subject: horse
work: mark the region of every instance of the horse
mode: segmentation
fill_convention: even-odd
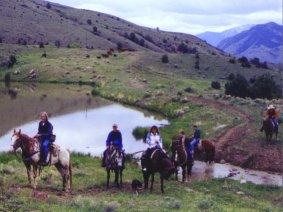
[[[164,179],[169,179],[170,175],[174,173],[175,172],[175,168],[173,163],[165,153],[159,148],[155,148],[152,150],[147,150],[150,151],[150,157],[146,167],[145,164],[142,160],[142,166],[144,182],[144,189],[148,189],[148,183],[150,175],[151,177],[151,184],[150,191],[154,190],[153,189],[154,175],[158,171],[160,175],[161,187],[161,192],[164,193],[163,183]]]
[[[210,165],[213,161],[214,163],[215,155],[215,146],[214,142],[207,139],[200,139],[198,145],[196,153],[197,152],[204,154],[204,161],[209,163]],[[186,138],[185,142],[187,147],[188,144],[189,146],[192,139],[192,138]]]
[[[118,188],[123,186],[122,185],[123,169],[125,168],[124,165],[124,161],[125,155],[124,151],[120,151],[116,146],[111,144],[109,147],[109,148],[105,155],[106,156],[105,161],[106,165],[107,177],[107,188],[109,188],[110,172],[110,171],[114,171],[115,173],[115,180],[114,182]]]
[[[22,159],[25,165],[27,172],[28,181],[30,185],[34,188],[36,188],[36,183],[37,175],[38,173],[40,177],[40,171],[42,167],[40,163],[41,156],[40,149],[40,142],[36,138],[32,138],[25,134],[21,133],[21,130],[18,131],[14,130],[13,134],[11,139],[13,143],[12,148],[13,146],[13,152],[16,154],[17,149],[21,148],[22,152]],[[63,190],[68,192],[71,190],[72,182],[72,170],[70,156],[70,152],[66,149],[53,144],[53,151],[48,153],[47,159],[49,157],[49,165],[54,165],[60,173],[62,177],[63,186]],[[33,173],[33,186],[32,183],[32,179],[31,166]]]
[[[264,130],[266,137],[266,141],[267,143],[271,143],[272,137],[273,137],[273,133],[275,133],[276,139],[277,140],[278,129],[276,129],[276,128],[272,122],[272,120],[268,119],[264,119],[262,125],[262,130]]]
[[[174,136],[172,142],[171,150],[172,152],[172,161],[174,162],[176,169],[175,178],[177,181],[178,171],[177,167],[179,167],[180,166],[182,170],[182,182],[187,181],[187,179],[186,170],[188,175],[191,175],[191,170],[193,165],[192,161],[188,155],[183,141],[182,142],[182,138],[179,136]]]

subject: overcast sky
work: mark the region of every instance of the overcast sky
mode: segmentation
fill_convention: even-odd
[[[282,25],[282,0],[50,0],[50,1],[77,8],[87,9],[101,12],[117,16],[139,25],[145,26],[153,28],[159,27],[160,31],[161,30],[190,33],[191,34],[197,34],[206,31],[213,31],[218,32],[235,27],[248,24],[257,24],[266,23],[272,21]]]

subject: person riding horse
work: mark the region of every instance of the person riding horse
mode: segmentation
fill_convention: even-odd
[[[38,128],[38,131],[34,138],[38,138],[41,143],[41,154],[42,152],[41,161],[41,165],[48,165],[48,161],[47,160],[49,149],[51,142],[51,138],[53,134],[53,127],[51,123],[49,122],[48,118],[48,114],[45,112],[41,112],[40,115],[40,120]]]
[[[267,108],[267,111],[265,113],[265,120],[271,120],[269,121],[273,124],[274,130],[276,133],[278,130],[278,111],[277,111],[275,106],[271,104],[271,106],[270,104]],[[260,130],[261,131],[263,131],[263,125]]]
[[[102,167],[106,167],[106,161],[105,163],[107,153],[108,153],[110,145],[112,145],[116,148],[117,148],[119,152],[122,152],[123,145],[122,140],[122,135],[120,131],[118,130],[118,126],[117,124],[113,124],[112,126],[113,130],[109,133],[106,142],[106,147],[107,147],[105,151],[103,152]],[[124,161],[124,158],[123,159]]]
[[[144,153],[141,159],[141,161],[143,165],[143,171],[147,171],[147,169],[149,162],[150,158],[150,154],[156,149],[160,149],[163,154],[166,155],[163,150],[162,139],[162,138],[157,127],[158,126],[152,126],[146,137],[146,142],[148,145],[148,147]]]
[[[194,152],[197,147],[201,136],[201,132],[198,127],[199,126],[195,125],[193,126],[194,130],[194,134],[190,137],[192,137],[192,141],[191,142],[188,146],[187,152],[191,160],[193,160],[194,156]]]

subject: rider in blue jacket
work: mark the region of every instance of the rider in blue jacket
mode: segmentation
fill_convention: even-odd
[[[120,131],[118,129],[118,125],[113,123],[112,130],[108,135],[106,142],[106,146],[107,148],[103,153],[102,167],[105,167],[105,161],[106,155],[110,145],[112,144],[116,147],[117,147],[119,151],[122,151],[123,146],[122,139],[122,135]]]
[[[38,133],[33,137],[39,138],[39,139],[41,142],[41,152],[43,153],[43,157],[41,157],[43,166],[44,165],[47,165],[48,162],[47,159],[49,148],[51,141],[51,137],[53,134],[53,128],[52,124],[48,121],[48,114],[45,112],[41,112],[40,115],[40,120],[38,128]]]
[[[191,157],[193,158],[194,152],[197,147],[198,144],[201,136],[201,132],[200,131],[196,125],[193,126],[194,130],[194,133],[192,137],[193,139],[190,144],[189,146],[189,150],[190,156]]]

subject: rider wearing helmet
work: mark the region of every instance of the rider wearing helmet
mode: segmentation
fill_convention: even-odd
[[[265,120],[270,120],[272,123],[275,129],[275,131],[278,131],[278,111],[277,111],[275,106],[272,104],[267,107],[267,111],[265,113]],[[260,130],[262,131],[263,130],[263,126]]]

